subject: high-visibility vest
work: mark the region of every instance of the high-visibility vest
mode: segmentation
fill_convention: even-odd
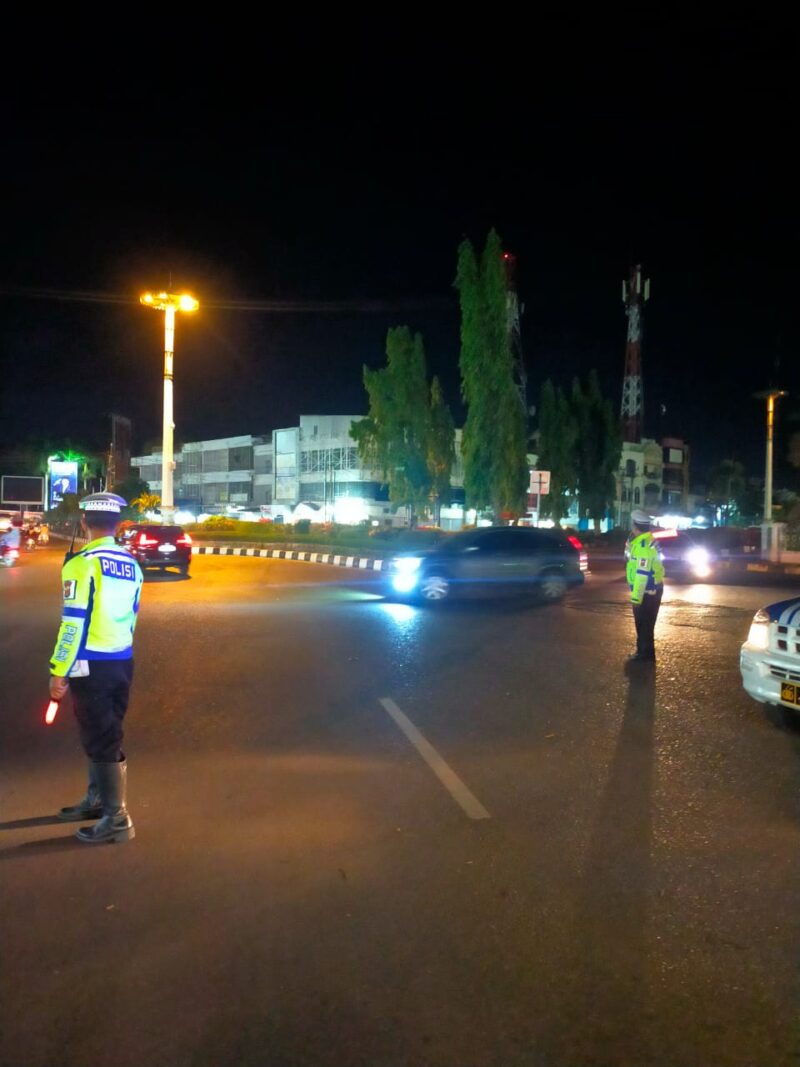
[[[127,552],[119,547],[111,535],[93,540],[64,564],[61,575],[63,604],[61,625],[50,665],[50,674],[66,677],[78,660],[123,660],[132,658],[133,635],[136,623],[143,578],[138,562]]]
[[[664,567],[658,547],[651,532],[646,532],[633,537],[628,543],[629,557],[626,569],[626,575],[631,593],[632,604],[641,604],[645,595],[655,593],[664,580]]]

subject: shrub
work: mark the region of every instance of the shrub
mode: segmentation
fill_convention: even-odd
[[[203,528],[213,530],[235,530],[239,525],[238,521],[222,516],[210,516],[202,524]]]

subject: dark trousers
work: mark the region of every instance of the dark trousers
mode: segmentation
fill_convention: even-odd
[[[121,748],[123,737],[123,721],[128,705],[130,688],[133,676],[133,659],[125,660],[89,660],[89,676],[69,679],[75,715],[79,725],[81,743],[88,758],[94,762],[120,762],[125,758]]]
[[[653,658],[655,654],[654,641],[654,630],[663,594],[663,586],[658,585],[654,594],[645,594],[642,603],[633,605],[633,613],[635,624],[637,640],[637,655]]]

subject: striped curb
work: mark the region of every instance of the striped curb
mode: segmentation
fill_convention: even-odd
[[[349,555],[287,550],[222,547],[209,547],[194,545],[192,549],[192,555],[208,554],[212,555],[258,557],[301,561],[368,570],[381,571],[385,560]]]

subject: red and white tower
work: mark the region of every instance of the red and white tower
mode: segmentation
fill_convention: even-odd
[[[629,280],[622,283],[623,301],[628,322],[624,377],[622,393],[621,414],[624,441],[637,442],[641,440],[643,421],[643,394],[641,360],[641,346],[643,330],[644,304],[649,300],[650,286],[649,279],[642,281],[642,265],[638,265],[632,270]]]

